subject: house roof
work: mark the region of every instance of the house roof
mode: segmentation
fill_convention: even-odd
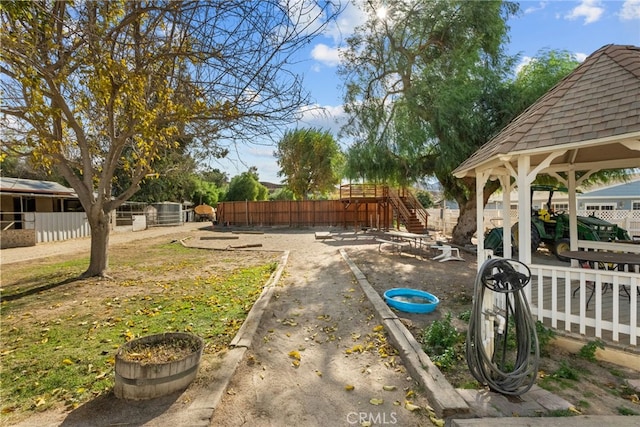
[[[562,80],[454,170],[453,174],[459,177],[475,174],[474,169],[486,169],[508,162],[510,156],[522,154],[530,155],[532,166],[543,163],[550,153],[565,150],[548,165],[601,165],[605,168],[637,167],[640,163],[640,46],[606,45],[591,55],[571,73]],[[607,167],[608,162],[617,161],[616,167]]]
[[[3,193],[44,194],[49,195],[72,196],[76,195],[74,190],[55,182],[24,179],[5,177],[0,177],[0,192]]]
[[[637,179],[628,182],[620,183],[599,188],[592,191],[586,192],[578,197],[581,199],[600,198],[627,199],[631,198],[640,200],[640,178],[635,178]]]

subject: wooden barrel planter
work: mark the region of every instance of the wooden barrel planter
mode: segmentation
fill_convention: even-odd
[[[150,399],[166,395],[186,388],[195,378],[204,346],[204,342],[200,337],[186,333],[164,333],[142,337],[128,342],[119,348],[115,358],[115,378],[114,393],[118,398],[134,400]]]

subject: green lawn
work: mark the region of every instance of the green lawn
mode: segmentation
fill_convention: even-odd
[[[277,264],[277,256],[272,254],[247,257],[241,252],[219,252],[186,248],[178,244],[139,244],[111,250],[110,263],[113,279],[72,280],[87,267],[88,259],[80,257],[59,262],[48,260],[3,266],[2,281],[0,377],[2,416],[6,421],[35,410],[43,410],[60,403],[72,408],[94,397],[110,391],[113,386],[114,356],[120,345],[134,338],[155,333],[176,331],[191,332],[205,339],[205,353],[214,353],[225,349],[238,330]]]

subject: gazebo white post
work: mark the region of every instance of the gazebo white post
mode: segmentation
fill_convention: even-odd
[[[568,191],[569,213],[570,250],[578,250],[577,214],[576,187],[576,182],[575,169],[571,168],[567,173],[568,177]],[[575,268],[578,264],[578,260],[571,260],[571,265]]]
[[[518,243],[519,254],[518,259],[525,264],[531,264],[531,246],[530,242],[531,238],[531,196],[530,185],[535,177],[535,173],[530,178],[530,156],[523,155],[518,157],[517,185],[518,189],[518,223],[519,227],[518,232],[519,236]]]
[[[511,200],[511,181],[509,175],[501,175],[499,178],[500,183],[503,190],[502,211],[503,223],[503,257],[506,259],[512,259],[511,226],[510,210]]]
[[[476,176],[476,215],[477,227],[476,225],[477,233],[477,269],[479,271],[483,263],[486,261],[487,257],[485,253],[484,242],[484,211],[483,196],[484,186],[489,176],[489,172],[483,172],[477,171]]]

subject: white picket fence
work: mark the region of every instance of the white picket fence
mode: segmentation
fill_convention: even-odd
[[[599,218],[615,224],[627,230],[630,236],[640,236],[640,210],[604,210],[596,211],[578,210],[578,216],[585,216],[594,215]],[[427,209],[429,215],[428,222],[429,228],[443,232],[443,234],[450,235],[457,222],[459,215],[459,209]],[[486,209],[484,228],[485,230],[493,228],[497,226],[502,226],[502,210]],[[515,224],[518,220],[518,210],[510,210],[510,216],[511,224]]]

